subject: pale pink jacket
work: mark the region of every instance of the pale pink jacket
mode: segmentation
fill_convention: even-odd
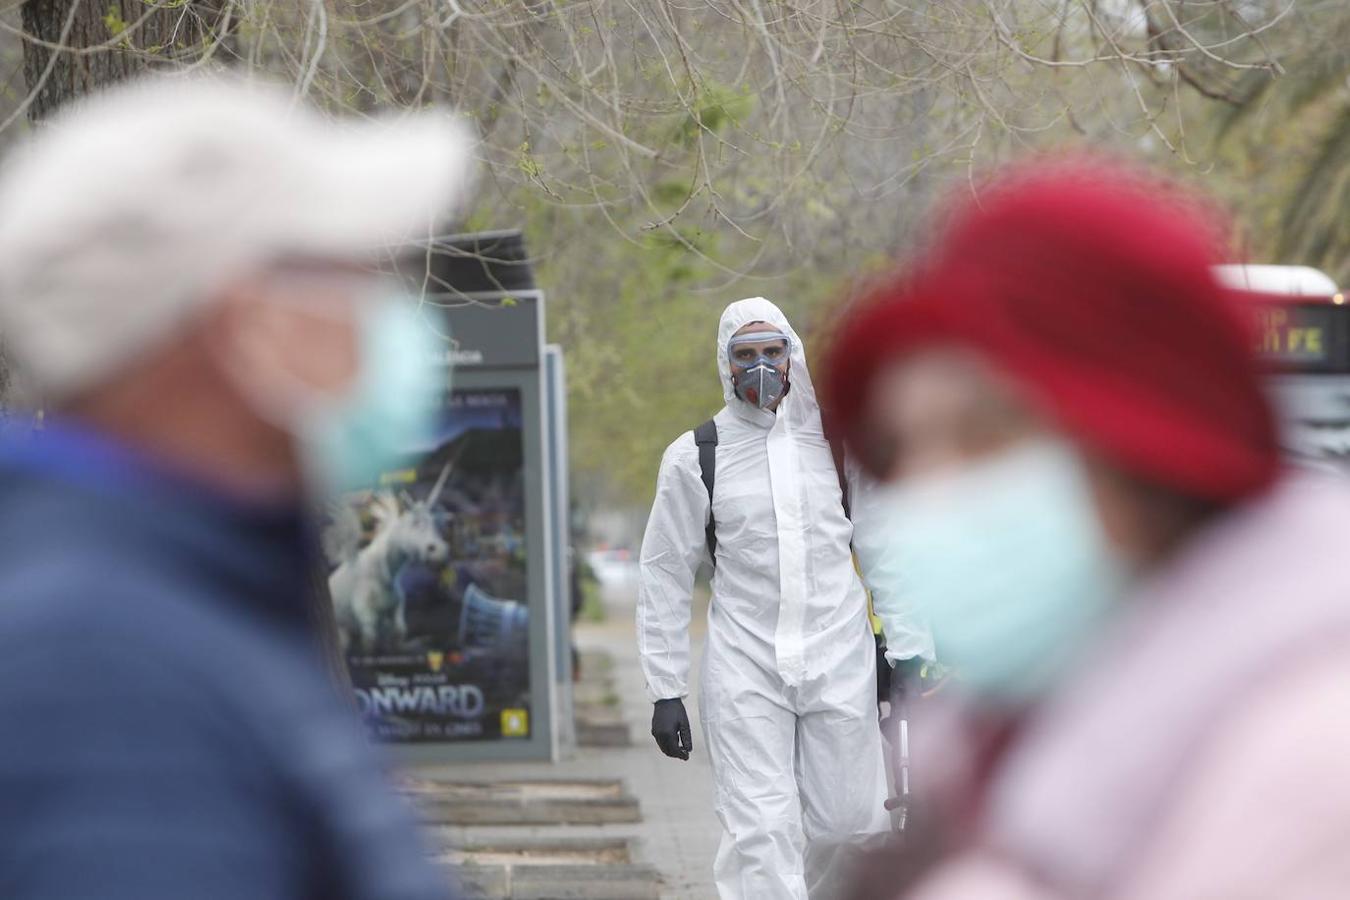
[[[1125,604],[1122,619],[1072,679],[1036,713],[999,763],[976,830],[975,849],[944,865],[907,896],[919,900],[1027,900],[1045,898],[1109,898],[1113,900],[1190,900],[1254,898],[1350,898],[1350,486],[1329,476],[1290,475],[1269,494],[1207,530]]]

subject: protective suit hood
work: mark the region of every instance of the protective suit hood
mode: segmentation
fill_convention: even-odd
[[[802,341],[779,308],[762,296],[732,302],[724,311],[719,322],[716,355],[718,371],[728,409],[742,418],[771,425],[777,415],[787,415],[795,426],[812,422],[819,428],[819,407],[807,365]],[[756,320],[764,322],[787,335],[791,341],[790,365],[788,377],[789,391],[780,404],[778,413],[762,410],[736,396],[730,372],[731,365],[727,350],[728,343],[738,330]]]

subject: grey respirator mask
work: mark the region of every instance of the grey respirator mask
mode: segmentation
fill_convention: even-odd
[[[756,332],[737,336],[728,343],[728,357],[731,363],[734,389],[739,398],[762,409],[772,408],[788,391],[787,370],[791,348],[791,340],[780,332]]]

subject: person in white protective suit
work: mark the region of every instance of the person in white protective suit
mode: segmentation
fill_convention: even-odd
[[[693,744],[682,700],[689,691],[691,593],[700,561],[713,551],[712,599],[701,677],[701,718],[715,781],[715,807],[724,832],[713,870],[721,898],[819,900],[842,888],[854,851],[891,827],[884,806],[887,790],[876,700],[876,656],[865,591],[852,562],[850,544],[855,538],[800,340],[778,308],[762,297],[733,302],[722,315],[717,338],[717,359],[726,405],[715,417],[715,475],[711,489],[704,483],[696,432],[686,432],[666,449],[641,552],[637,618],[640,656],[654,710],[653,734],[665,754],[687,760]],[[898,652],[932,657],[931,643],[900,616],[894,618]]]

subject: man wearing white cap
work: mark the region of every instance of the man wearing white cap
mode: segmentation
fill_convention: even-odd
[[[426,429],[442,380],[434,367],[435,337],[413,301],[371,270],[374,253],[422,237],[466,193],[471,146],[461,130],[434,114],[350,127],[329,123],[279,91],[226,80],[182,77],[135,83],[75,105],[0,163],[0,334],[21,381],[44,406],[46,426],[30,438],[0,445],[0,834],[0,896],[15,899],[285,898],[429,900],[450,895],[449,878],[430,864],[408,810],[393,796],[360,729],[326,679],[302,601],[313,541],[302,510],[327,495],[371,477]]]

